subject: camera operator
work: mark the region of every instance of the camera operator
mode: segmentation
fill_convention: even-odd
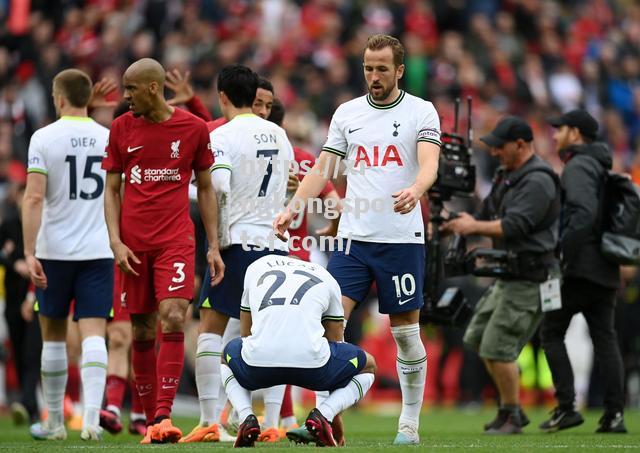
[[[558,178],[548,164],[535,154],[532,143],[533,134],[530,126],[522,118],[509,116],[500,120],[492,132],[479,139],[490,148],[491,155],[498,158],[501,164],[494,177],[491,193],[482,203],[476,217],[463,213],[442,225],[443,231],[463,235],[478,235],[492,237],[494,249],[500,249],[515,257],[507,273],[497,279],[480,300],[464,336],[465,345],[479,352],[499,392],[500,406],[496,418],[485,426],[485,434],[517,434],[529,421],[519,406],[519,371],[516,361],[521,350],[535,331],[541,319],[541,287],[559,276],[559,266],[553,252],[557,242],[558,221],[560,202]],[[555,286],[559,295],[559,282],[555,279]]]
[[[562,196],[562,212],[560,245],[562,254],[562,305],[557,310],[545,312],[541,330],[542,342],[553,377],[558,405],[549,419],[541,424],[540,428],[546,431],[557,431],[582,424],[584,420],[574,406],[575,399],[574,378],[564,341],[567,329],[574,314],[582,312],[587,322],[593,343],[595,356],[598,360],[604,389],[604,415],[600,420],[597,432],[627,433],[623,420],[624,394],[624,370],[614,325],[616,291],[620,281],[619,265],[606,260],[600,249],[601,232],[600,217],[604,208],[602,196],[605,173],[612,168],[612,157],[606,144],[596,140],[598,122],[585,110],[573,110],[559,117],[548,119],[549,123],[557,129],[554,135],[556,147],[565,165],[561,178]]]

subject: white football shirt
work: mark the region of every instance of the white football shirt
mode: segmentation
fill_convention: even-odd
[[[343,321],[344,317],[339,286],[335,279],[321,266],[293,258],[274,255],[268,255],[257,260],[249,266],[245,275],[241,311],[251,311],[252,322],[251,335],[243,339],[242,358],[250,366],[269,367],[317,368],[326,364],[330,356],[330,350],[328,342],[324,335],[323,320]]]
[[[347,102],[339,106],[332,118],[327,140],[322,149],[343,158],[348,168],[365,166],[360,170],[348,171],[345,204],[352,206],[343,209],[337,235],[363,241],[389,243],[424,243],[424,228],[420,206],[416,206],[411,213],[402,215],[393,211],[393,193],[410,186],[414,183],[419,170],[417,155],[417,143],[421,141],[431,142],[440,146],[440,126],[437,112],[431,103],[400,90],[398,98],[392,104],[378,105],[367,95]]]
[[[87,260],[113,258],[104,217],[104,193],[106,173],[101,166],[109,134],[109,130],[87,117],[64,116],[55,122],[36,131],[31,138],[28,154],[28,172],[46,175],[47,183],[41,224],[36,243],[36,256],[43,259],[60,260]]]
[[[288,251],[287,244],[275,238],[272,229],[272,220],[285,206],[288,175],[287,163],[294,160],[293,149],[283,129],[275,124],[261,118],[254,114],[241,114],[211,132],[210,137],[215,161],[212,170],[212,180],[216,191],[228,193],[229,225],[231,244],[245,244],[270,247],[276,250]]]

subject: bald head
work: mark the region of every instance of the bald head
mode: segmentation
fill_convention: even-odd
[[[124,77],[132,81],[139,83],[149,84],[152,82],[156,82],[161,89],[164,85],[165,79],[165,70],[159,62],[150,58],[143,58],[131,64],[125,72]]]
[[[153,118],[158,114],[162,117],[166,111],[173,111],[166,103],[164,96],[165,71],[161,64],[155,60],[150,58],[143,58],[130,65],[123,75],[124,100],[129,103],[130,109],[135,116],[144,116],[149,118]]]

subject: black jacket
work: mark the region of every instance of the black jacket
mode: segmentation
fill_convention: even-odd
[[[607,144],[600,142],[595,142],[590,144],[574,145],[561,150],[561,156],[566,163],[561,177],[562,199],[560,242],[562,254],[562,275],[585,279],[608,288],[618,288],[620,279],[619,266],[606,260],[600,250],[601,232],[600,209],[605,174],[612,166],[612,159]]]
[[[501,219],[503,238],[493,240],[493,246],[497,249],[504,249],[520,253],[525,252],[541,254],[554,251],[558,238],[558,217],[560,209],[560,201],[557,177],[549,165],[537,155],[533,155],[523,166],[509,173],[502,167],[498,168],[494,177],[491,193],[482,203],[475,217],[480,220],[488,220]]]

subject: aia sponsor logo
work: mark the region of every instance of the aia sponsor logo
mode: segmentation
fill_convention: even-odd
[[[358,146],[354,167],[358,167],[361,164],[366,167],[382,167],[394,164],[399,167],[404,166],[398,150],[395,145],[388,145],[384,150],[376,144],[371,151],[362,146]]]

